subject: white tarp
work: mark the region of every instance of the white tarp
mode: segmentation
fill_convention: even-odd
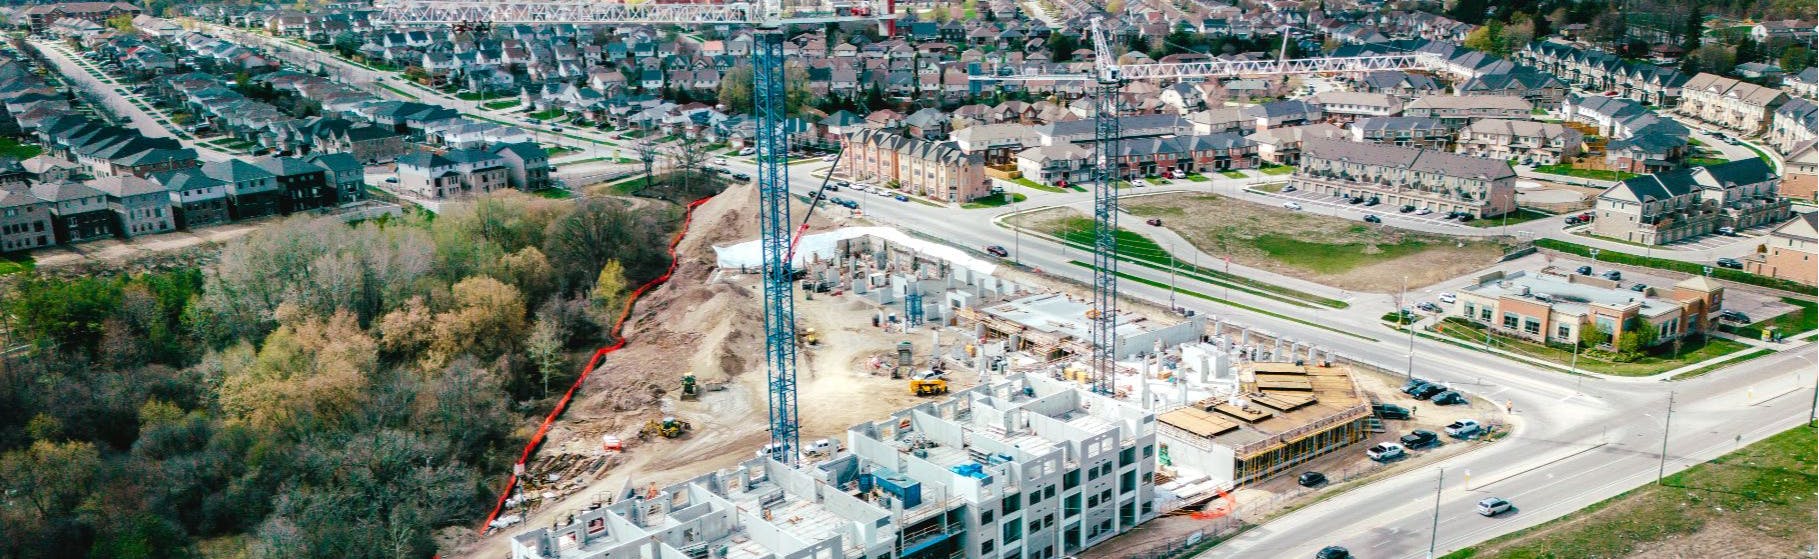
[[[969,269],[979,274],[990,275],[996,270],[996,264],[977,258],[958,248],[912,237],[897,229],[886,227],[847,227],[826,232],[806,235],[799,241],[793,263],[799,268],[811,258],[818,257],[823,260],[831,259],[836,255],[839,241],[869,236],[881,238],[891,243],[926,256],[946,261],[953,266]],[[760,241],[754,240],[729,246],[714,246],[718,267],[731,269],[759,269],[762,264]]]

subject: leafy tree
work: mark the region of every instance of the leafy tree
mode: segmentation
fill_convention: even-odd
[[[1509,43],[1504,34],[1504,25],[1499,21],[1491,20],[1468,34],[1462,46],[1490,54],[1501,56],[1508,54],[1509,50]]]
[[[1581,346],[1589,348],[1596,347],[1607,342],[1610,338],[1610,332],[1594,325],[1587,325],[1579,330]]]
[[[67,281],[34,275],[25,278],[15,291],[16,296],[8,298],[7,311],[12,315],[17,332],[31,340],[72,352],[88,352],[93,350],[103,334],[103,323],[120,306],[122,286],[115,280],[87,277]]]
[[[123,14],[111,17],[106,20],[106,25],[115,29],[123,33],[132,34],[137,32],[133,21],[133,17],[129,14]]]
[[[1689,53],[1701,47],[1704,30],[1703,6],[1698,2],[1693,2],[1689,10],[1688,18],[1683,29],[1681,47]]]
[[[1778,59],[1779,67],[1790,74],[1798,72],[1805,68],[1814,66],[1814,51],[1806,46],[1792,45],[1780,51],[1780,55]]]
[[[752,110],[753,69],[750,65],[740,64],[727,71],[722,77],[718,94],[718,102],[726,107],[730,113],[749,114]]]
[[[220,388],[220,406],[228,415],[264,429],[284,430],[339,422],[358,409],[366,399],[370,381],[368,374],[378,363],[378,342],[358,327],[352,314],[341,312],[325,320],[312,316],[303,316],[291,306],[280,310],[282,326],[268,337],[256,353],[247,344],[231,351],[230,364]]]
[[[1646,321],[1639,321],[1638,325],[1619,336],[1617,346],[1620,353],[1627,355],[1636,355],[1643,351],[1659,337],[1659,328],[1653,324]]]
[[[463,280],[452,287],[453,308],[437,315],[429,355],[438,364],[452,361],[455,356],[465,353],[486,360],[495,358],[515,348],[518,334],[524,329],[526,311],[521,294],[516,288],[488,276],[478,276]]]
[[[12,451],[0,457],[0,485],[4,485],[7,494],[18,496],[43,518],[55,518],[70,514],[79,504],[94,479],[101,464],[99,451],[92,443],[84,441],[65,442],[37,441],[28,449]]]
[[[565,355],[567,334],[561,331],[561,325],[551,320],[538,319],[534,324],[530,335],[525,342],[526,353],[538,371],[541,381],[543,397],[548,397],[551,379],[563,374],[567,367]]]
[[[1049,37],[1049,44],[1052,60],[1056,62],[1066,62],[1072,60],[1073,52],[1081,47],[1077,37],[1070,34],[1056,32]]]

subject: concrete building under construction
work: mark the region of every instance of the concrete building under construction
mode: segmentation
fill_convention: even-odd
[[[765,457],[664,488],[630,486],[553,526],[532,528],[512,537],[513,559],[1053,559],[1090,547],[1155,517],[1156,415],[1132,405],[1078,389],[1071,383],[1034,376],[1010,376],[896,413],[887,419],[851,427],[846,447],[793,468]]]
[[[1158,415],[1161,431],[1171,464],[1191,464],[1214,479],[1230,480],[1232,487],[1258,481],[1370,437],[1367,423],[1372,414],[1370,402],[1355,384],[1349,367],[1283,362],[1255,362],[1239,366],[1237,390],[1205,398]]]

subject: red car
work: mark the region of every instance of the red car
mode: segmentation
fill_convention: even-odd
[[[1157,218],[1152,218],[1145,221],[1148,225],[1160,227],[1163,223],[1161,219]]]
[[[1009,256],[1009,252],[1004,247],[997,245],[986,246],[985,251],[995,256],[1002,258],[1006,258]]]

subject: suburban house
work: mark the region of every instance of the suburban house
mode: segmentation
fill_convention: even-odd
[[[1771,145],[1784,154],[1791,153],[1795,147],[1819,139],[1819,104],[1802,98],[1790,98],[1773,112],[1766,138]]]
[[[843,157],[849,175],[856,180],[868,180],[939,201],[963,203],[989,194],[990,188],[984,171],[985,159],[982,154],[964,152],[953,142],[936,142],[918,139],[891,132],[863,128],[845,139],[847,154]]]
[[[230,218],[227,183],[204,174],[200,169],[187,169],[157,174],[152,177],[169,191],[171,204],[175,209],[178,228],[193,228],[229,222]]]
[[[128,238],[144,235],[170,232],[177,228],[177,220],[171,206],[170,192],[160,184],[147,179],[125,175],[98,178],[88,182],[88,186],[105,193],[108,205],[115,215],[115,227],[120,236]]]
[[[88,186],[74,182],[60,182],[35,184],[30,191],[32,195],[49,203],[57,244],[70,244],[112,237],[115,217],[108,204],[106,194]]]
[[[1678,110],[1682,113],[1705,121],[1749,134],[1755,134],[1767,129],[1773,111],[1786,101],[1788,96],[1780,90],[1707,73],[1701,73],[1690,79],[1682,88],[1682,100]]]
[[[1348,122],[1361,118],[1395,116],[1403,110],[1403,102],[1400,98],[1384,93],[1329,91],[1314,95],[1309,100],[1330,120],[1337,122]]]
[[[225,185],[231,218],[236,221],[280,214],[284,193],[277,183],[275,175],[261,167],[241,160],[234,160],[205,163],[200,169],[201,173],[210,178],[220,181]]]
[[[52,225],[53,213],[51,203],[37,197],[26,189],[0,189],[0,252],[12,252],[51,246],[58,242]]]
[[[1647,347],[1692,334],[1710,331],[1723,304],[1724,287],[1706,276],[1694,276],[1666,288],[1649,288],[1639,292],[1624,287],[1618,282],[1599,277],[1575,274],[1549,267],[1536,274],[1521,270],[1513,273],[1494,272],[1478,278],[1478,283],[1460,290],[1456,301],[1446,309],[1448,315],[1478,323],[1496,332],[1539,342],[1573,345],[1582,342],[1581,331],[1590,328],[1603,333],[1603,343],[1609,345],[1646,322],[1654,326],[1657,338],[1642,341]]]
[[[1525,119],[1530,116],[1532,108],[1528,101],[1519,97],[1499,95],[1432,95],[1414,100],[1404,108],[1403,116],[1436,118],[1454,126],[1461,126],[1472,120],[1487,118]]]
[[[84,20],[98,24],[120,15],[136,16],[142,13],[141,8],[124,2],[69,2],[65,3],[41,4],[21,8],[16,17],[22,18],[24,23],[36,34],[45,32],[50,25],[62,19],[70,18]]]
[[[1690,131],[1683,125],[1671,119],[1662,117],[1639,102],[1629,99],[1593,95],[1569,97],[1561,111],[1568,121],[1593,127],[1600,134],[1610,139],[1605,148],[1605,162],[1610,169],[1636,173],[1662,172],[1674,168],[1683,160],[1690,148],[1689,139]]]
[[[1515,211],[1515,173],[1507,161],[1474,157],[1426,149],[1323,139],[1306,139],[1303,143],[1302,165],[1291,177],[1290,184],[1304,191],[1353,197],[1375,198],[1390,207],[1411,206],[1443,213],[1463,212],[1477,218],[1492,217]]]
[[[1077,183],[1090,181],[1090,162],[1093,156],[1093,150],[1074,143],[1064,143],[1059,145],[1039,146],[1027,148],[1017,153],[1016,158],[1018,170],[1024,178],[1048,185]]]
[[[1558,123],[1547,123],[1528,120],[1482,119],[1474,122],[1460,130],[1456,153],[1507,160],[1519,159],[1525,164],[1551,165],[1559,163],[1580,153],[1583,142],[1583,133]]]
[[[453,197],[481,194],[508,187],[508,171],[503,158],[496,154],[480,150],[456,149],[440,154],[429,152],[417,152],[398,158],[399,188],[412,195],[423,198],[437,200]]]
[[[336,203],[344,204],[364,200],[367,196],[365,186],[365,166],[350,153],[315,153],[302,158],[308,162],[326,170],[327,181],[335,193]]]
[[[1456,127],[1441,119],[1429,117],[1400,116],[1367,118],[1353,122],[1348,126],[1352,141],[1441,150],[1450,150],[1455,138]]]
[[[1804,212],[1773,229],[1768,236],[1766,252],[1760,252],[1744,260],[1745,271],[1776,278],[1786,279],[1814,286],[1819,277],[1819,213]]]
[[[1635,243],[1659,245],[1717,232],[1720,227],[1731,227],[1737,230],[1780,222],[1788,217],[1792,203],[1778,195],[1779,178],[1766,162],[1756,157],[1709,166],[1679,169],[1627,179],[1598,196],[1594,209],[1598,217],[1593,223],[1592,234]]]
[[[1549,40],[1531,42],[1512,55],[1519,60],[1528,63],[1561,80],[1595,92],[1609,92],[1614,95],[1657,106],[1673,106],[1679,102],[1689,77],[1677,70],[1644,63],[1627,61],[1615,55],[1599,51],[1582,49],[1562,43]]]
[[[1819,67],[1809,67],[1799,72],[1785,76],[1782,82],[1782,88],[1794,96],[1806,98],[1810,100],[1819,99]]]
[[[552,187],[549,158],[544,148],[532,142],[519,142],[494,146],[492,152],[502,158],[507,169],[507,183],[513,188],[528,192],[532,192]]]
[[[1298,165],[1301,159],[1302,142],[1307,138],[1344,139],[1351,135],[1346,131],[1326,122],[1307,125],[1277,128],[1261,130],[1244,137],[1256,146],[1256,154],[1260,160],[1282,165]]]
[[[281,209],[286,214],[308,211],[332,207],[337,204],[337,193],[328,182],[328,170],[300,158],[288,157],[269,157],[255,160],[255,164],[271,174],[283,195]]]
[[[1567,85],[1550,74],[1531,70],[1487,75],[1462,82],[1456,89],[1457,95],[1498,95],[1518,97],[1527,100],[1534,108],[1551,110],[1559,107],[1565,98],[1568,91]]]

